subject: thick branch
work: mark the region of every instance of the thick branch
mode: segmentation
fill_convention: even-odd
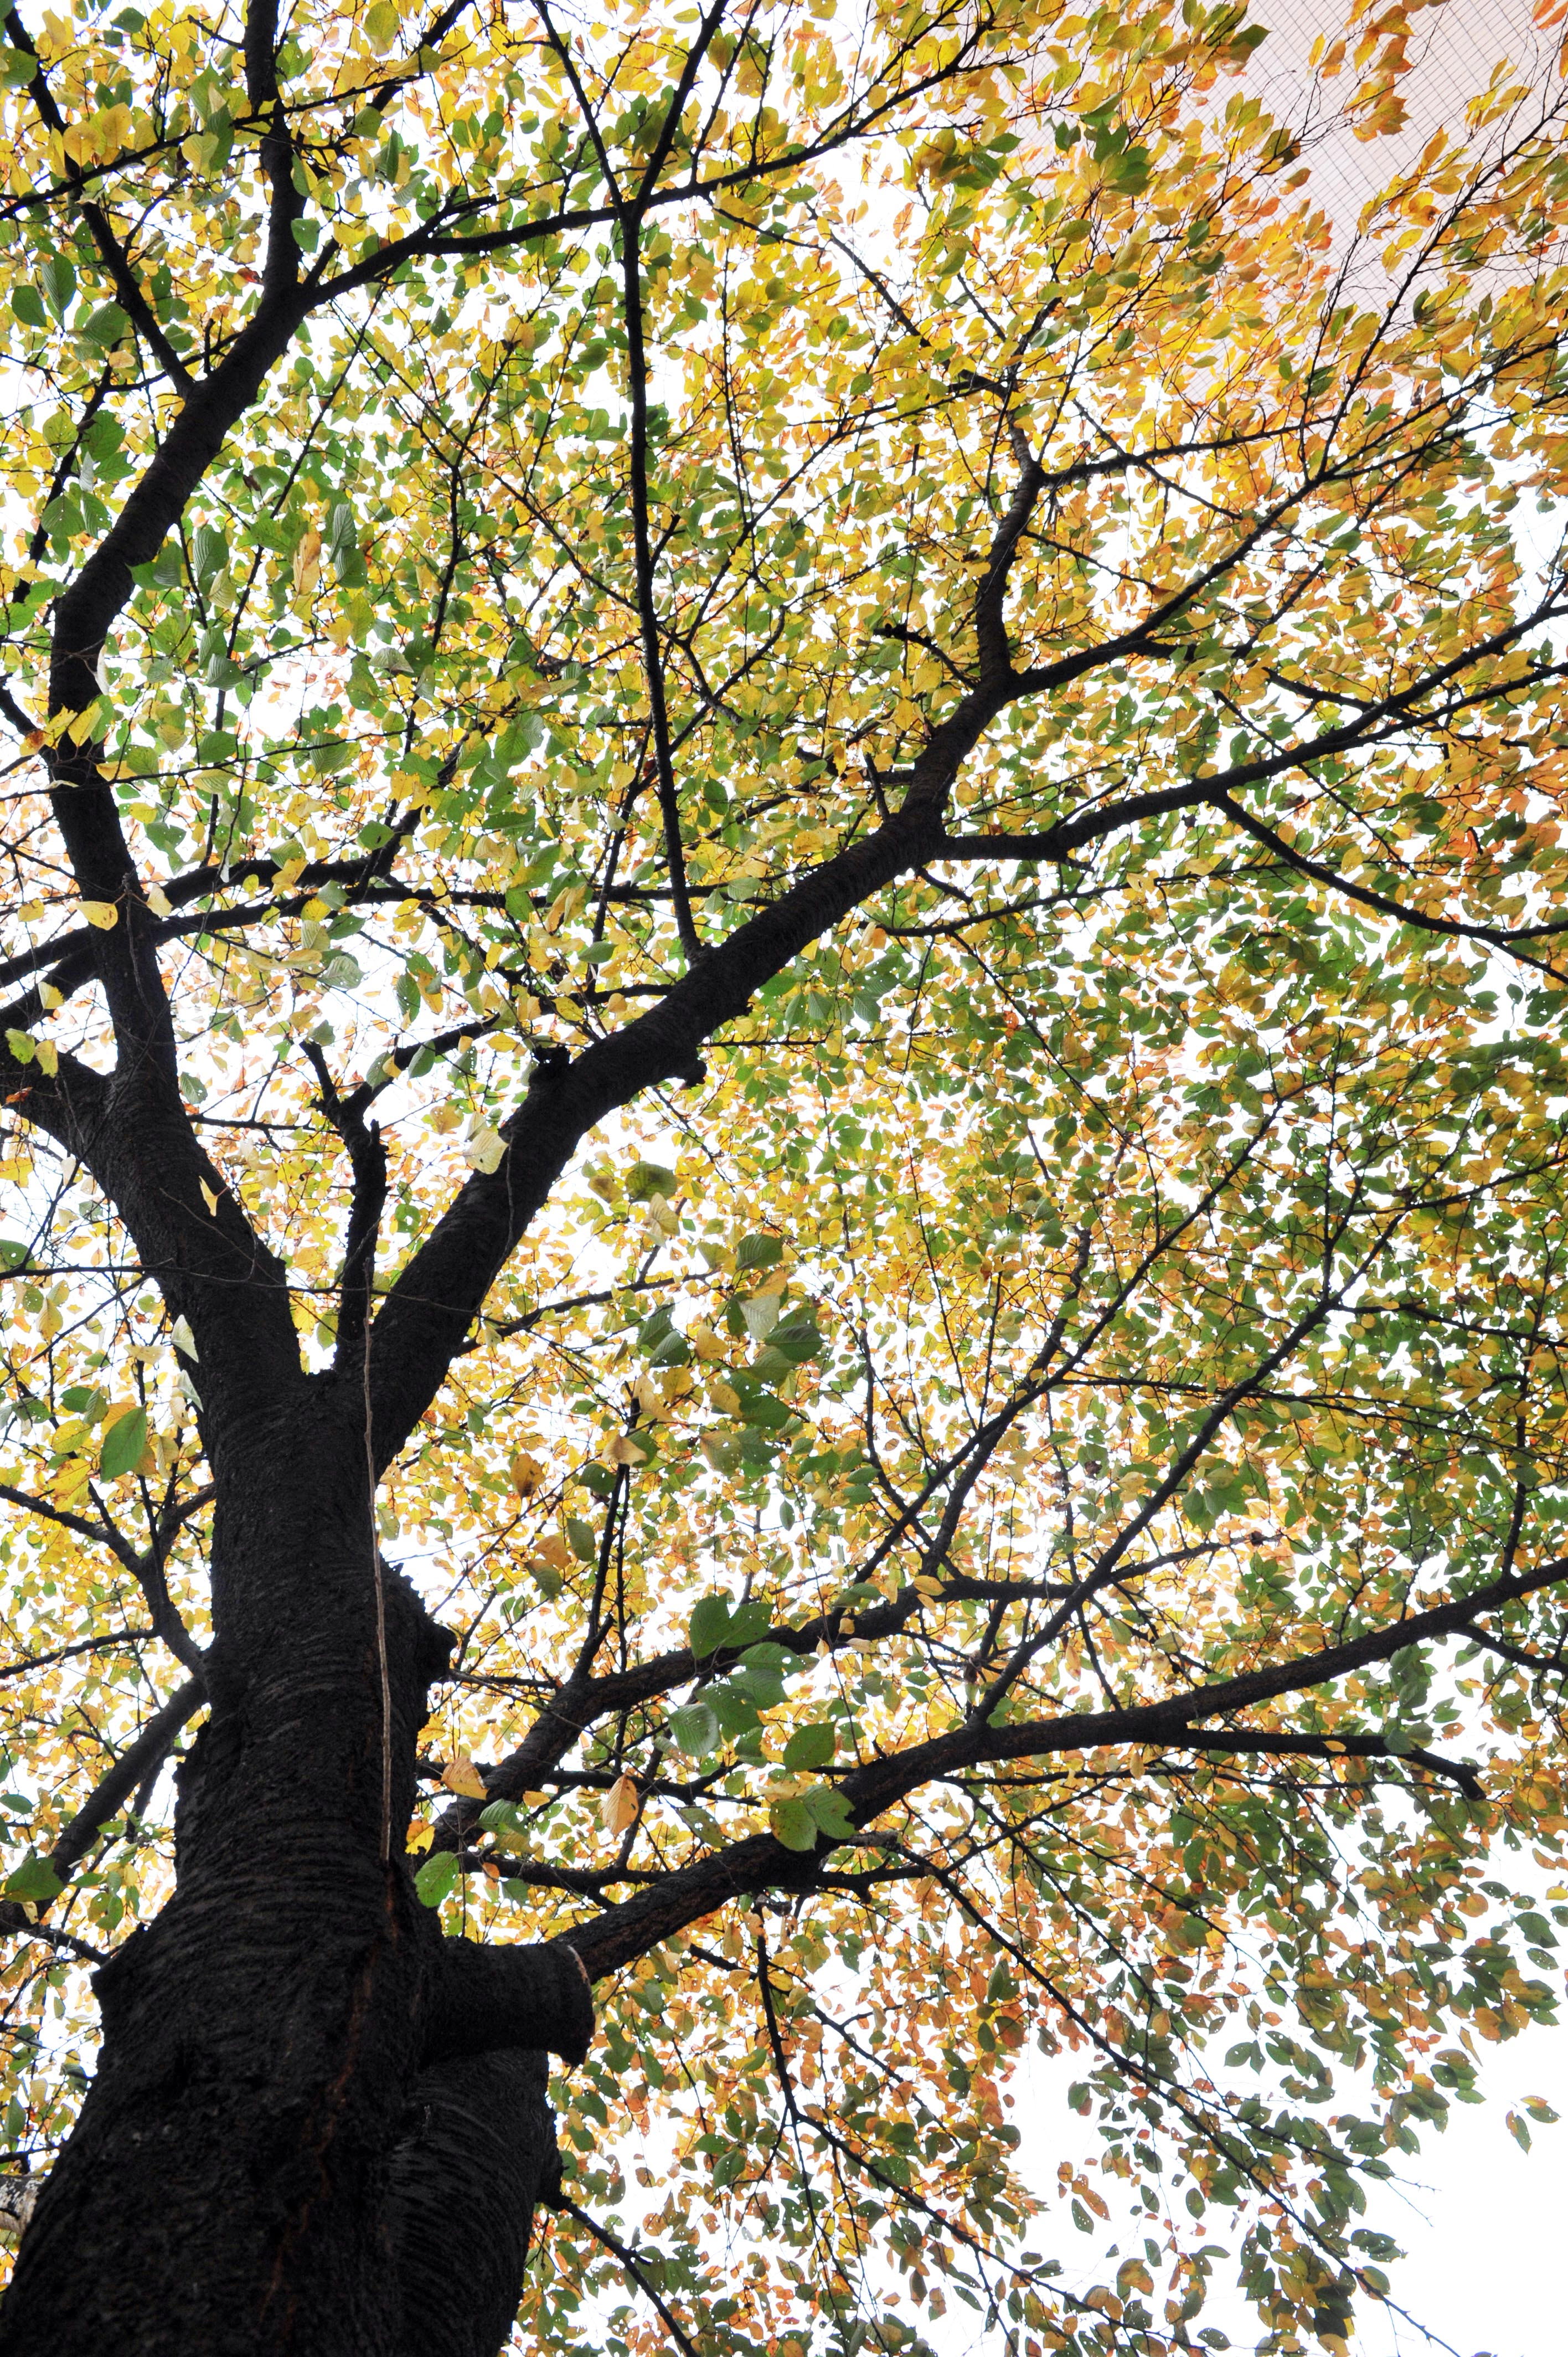
[[[974,623],[983,681],[995,684],[1014,678],[1013,656],[1004,615],[1010,572],[1045,481],[1044,470],[1019,435],[1015,436],[1021,471],[1019,482],[994,540],[986,574],[983,577],[974,598]]]
[[[1044,670],[981,684],[938,726],[908,775],[905,802],[881,828],[811,872],[715,948],[649,1013],[585,1051],[566,1071],[540,1075],[503,1128],[509,1149],[498,1171],[470,1178],[394,1286],[376,1324],[371,1349],[377,1465],[390,1463],[436,1391],[496,1275],[587,1130],[650,1086],[689,1071],[705,1038],[746,1011],[754,992],[857,905],[898,877],[942,856],[1062,856],[1140,819],[1214,802],[1224,794],[1375,740],[1455,671],[1447,664],[1341,728],[1210,780],[1197,780],[1082,813],[1034,838],[948,837],[940,819],[956,771],[995,716],[1020,694],[1042,690],[1137,646],[1144,633],[1136,630],[1102,647],[1079,651]],[[1520,624],[1469,651],[1465,662],[1499,651],[1519,635]]]
[[[81,211],[112,278],[117,300],[169,378],[181,392],[188,393],[193,380],[161,328],[134,276],[128,258],[102,206],[89,199],[82,204]],[[49,90],[40,60],[27,90],[41,121],[56,135],[63,134],[68,126]],[[5,36],[13,47],[38,61],[38,51],[17,10],[12,8],[5,19]],[[79,163],[62,147],[65,172],[72,186],[81,188],[85,177]]]
[[[349,1151],[353,1177],[353,1190],[343,1258],[335,1366],[363,1370],[364,1340],[373,1281],[375,1254],[387,1189],[387,1155],[378,1125],[365,1123],[363,1108],[371,1092],[363,1084],[346,1100],[338,1093],[319,1045],[308,1041],[304,1048],[320,1083],[320,1107]]]
[[[587,1975],[573,1946],[567,1942],[513,1946],[491,1946],[457,1938],[441,1942],[429,1999],[424,2037],[424,2060],[428,2064],[513,2046],[549,2051],[574,2064],[584,2060],[594,2033],[595,2015]]]
[[[918,1787],[983,1764],[1132,1745],[1332,1758],[1333,1740],[1285,1729],[1203,1730],[1202,1721],[1227,1717],[1291,1693],[1311,1690],[1435,1637],[1458,1632],[1474,1636],[1473,1617],[1568,1580],[1568,1558],[1555,1560],[1334,1647],[1151,1704],[999,1727],[974,1719],[931,1741],[859,1768],[838,1783],[854,1822],[863,1827]],[[815,1855],[789,1851],[768,1835],[758,1835],[675,1872],[659,1885],[575,1928],[569,1937],[594,1979],[619,1967],[745,1891],[812,1888],[819,1870]],[[1404,1749],[1398,1738],[1343,1738],[1343,1750],[1352,1756],[1412,1758],[1430,1771],[1453,1779],[1469,1792],[1474,1771],[1463,1764]]]

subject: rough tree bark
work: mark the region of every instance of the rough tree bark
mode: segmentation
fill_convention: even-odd
[[[6,2351],[299,2350],[493,2352],[515,2313],[531,2212],[555,2167],[542,2055],[581,2056],[593,2026],[586,1975],[564,1950],[489,1951],[444,1939],[414,1895],[402,1852],[428,1679],[444,1666],[448,1645],[400,1578],[383,1577],[392,1722],[392,1837],[383,1836],[381,1688],[364,1443],[349,1399],[300,1384],[286,1410],[251,1421],[224,1450],[212,1569],[223,1633],[205,1666],[212,1711],[180,1775],[176,1897],[97,1976],[104,2040],[92,2091],[22,2243],[0,2332]],[[456,2295],[449,2264],[455,2235],[474,2251]]]

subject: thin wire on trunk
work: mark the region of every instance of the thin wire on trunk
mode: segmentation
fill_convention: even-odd
[[[381,1708],[381,1773],[380,1859],[383,1867],[390,1865],[392,1807],[392,1706],[386,1627],[384,1579],[375,1511],[376,1479],[374,1466],[370,1373],[370,1318],[366,1317],[362,1357],[365,1448],[368,1484],[368,1506],[375,1603],[377,1652]]]

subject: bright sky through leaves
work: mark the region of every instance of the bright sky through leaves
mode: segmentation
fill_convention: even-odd
[[[0,1231],[6,1323],[0,1740],[9,1833],[2,2149],[46,2168],[78,2108],[96,2031],[87,1975],[171,1889],[170,1746],[204,1706],[212,1491],[203,1421],[232,1371],[201,1305],[275,1270],[306,1368],[363,1379],[382,1547],[459,1641],[420,1747],[411,1868],[448,1930],[505,1943],[573,1936],[598,1981],[599,2039],[556,2094],[572,2203],[546,2225],[519,2330],[554,2348],[589,2316],[614,2352],[911,2352],[960,2320],[1017,2352],[1218,2347],[1205,2294],[1235,2284],[1269,2351],[1337,2350],[1390,2285],[1381,2182],[1469,2091],[1480,2050],[1555,2014],[1567,1905],[1557,1649],[1568,1567],[1562,1211],[1564,1171],[1564,97],[1547,11],[1524,60],[1402,142],[1402,78],[1434,11],[1369,10],[1276,75],[1236,11],[929,5],[413,13],[303,7],[259,105],[230,17],[134,8],[10,19],[4,70],[5,906]],[[119,1206],[166,1149],[129,1125],[96,1160],[86,1116],[161,974],[183,1097],[166,1265]],[[1009,2078],[1026,2050],[1075,2061],[1059,2185],[1020,2171]],[[1108,2182],[1141,2229],[1081,2290],[1073,2226],[1097,2236]],[[460,1241],[488,1219],[510,1248],[465,1293]],[[1319,155],[1359,186],[1359,241],[1312,177]]]

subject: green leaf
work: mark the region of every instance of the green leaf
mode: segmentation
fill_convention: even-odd
[[[9,1899],[47,1904],[59,1896],[65,1885],[45,1861],[30,1851],[22,1864],[10,1876],[4,1886],[4,1895]]]
[[[711,1702],[722,1730],[729,1736],[736,1737],[753,1732],[762,1725],[756,1697],[739,1684],[726,1680],[709,1689]]]
[[[147,1445],[147,1417],[145,1408],[134,1407],[117,1418],[103,1437],[99,1469],[104,1480],[111,1480],[133,1471]]]
[[[47,316],[43,303],[36,288],[28,285],[20,285],[13,289],[10,296],[10,307],[15,316],[26,326],[41,328],[47,325]]]
[[[227,561],[229,551],[225,535],[218,527],[205,523],[198,526],[191,537],[190,544],[192,567],[198,581],[205,581],[215,576]]]
[[[834,1840],[850,1840],[856,1830],[846,1802],[837,1788],[824,1785],[812,1787],[803,1797],[803,1804],[811,1813],[813,1822],[822,1834]]]
[[[803,1363],[821,1354],[824,1347],[823,1337],[812,1320],[795,1313],[776,1324],[768,1337],[768,1348],[794,1364]]]
[[[648,1161],[639,1160],[632,1168],[626,1181],[628,1196],[634,1201],[646,1201],[658,1195],[672,1200],[677,1189],[676,1173],[663,1167]]]
[[[837,1747],[832,1727],[824,1722],[815,1722],[798,1728],[789,1738],[783,1755],[783,1766],[791,1770],[811,1770],[827,1765],[833,1758]]]
[[[725,1641],[730,1623],[730,1610],[728,1599],[721,1596],[709,1596],[700,1600],[693,1612],[689,1627],[689,1641],[692,1652],[696,1658],[703,1659],[713,1653]]]
[[[774,1707],[783,1701],[785,1691],[783,1677],[784,1662],[779,1659],[779,1648],[760,1645],[747,1650],[736,1672],[736,1682],[763,1708]]]
[[[598,1538],[592,1525],[580,1518],[569,1516],[565,1519],[565,1531],[569,1544],[580,1561],[589,1564],[596,1561],[598,1550]]]
[[[94,309],[81,328],[81,333],[86,338],[106,348],[111,348],[121,340],[130,329],[129,317],[118,304],[107,301]]]
[[[422,1903],[430,1908],[439,1907],[451,1893],[456,1885],[459,1870],[456,1856],[452,1852],[441,1852],[428,1857],[416,1873],[414,1882],[416,1893]]]
[[[753,1340],[760,1343],[768,1340],[779,1320],[780,1298],[777,1293],[763,1293],[741,1303],[741,1313],[747,1333]]]
[[[717,1746],[721,1732],[717,1715],[705,1703],[693,1703],[672,1712],[670,1724],[671,1736],[677,1747],[689,1757],[701,1759],[710,1754]]]
[[[772,1620],[771,1609],[765,1598],[754,1598],[736,1609],[730,1615],[726,1643],[742,1650],[754,1646],[766,1637]]]
[[[479,1813],[478,1823],[484,1830],[493,1832],[519,1831],[521,1827],[521,1818],[516,1803],[505,1799],[489,1803]]]
[[[737,1271],[763,1270],[776,1265],[782,1257],[783,1246],[778,1238],[763,1233],[754,1233],[740,1240],[736,1248],[736,1265]]]
[[[774,1804],[769,1811],[769,1826],[776,1839],[789,1850],[804,1853],[814,1849],[818,1829],[817,1819],[804,1799],[790,1799]]]
[[[62,318],[74,296],[77,281],[74,266],[64,255],[56,255],[45,263],[40,274],[43,282],[43,293],[57,318]]]

